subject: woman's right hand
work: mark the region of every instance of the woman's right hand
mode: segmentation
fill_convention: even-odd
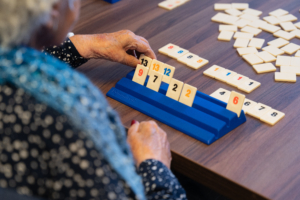
[[[168,141],[166,133],[153,121],[149,121],[147,122],[140,122],[142,123],[136,122],[129,128],[127,141],[131,148],[137,167],[144,161],[148,159],[154,159],[160,161],[164,164],[170,169],[171,159],[170,145]]]

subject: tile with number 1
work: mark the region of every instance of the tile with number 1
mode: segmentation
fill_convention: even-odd
[[[203,74],[212,78],[215,78],[216,74],[219,73],[219,72],[224,70],[224,68],[216,65],[213,65],[213,66],[204,71]]]
[[[162,81],[163,76],[164,75],[160,73],[155,71],[152,71],[150,75],[149,74],[149,79],[146,87],[151,89],[157,92],[158,92]]]
[[[183,87],[182,92],[180,96],[179,102],[180,102],[191,107],[192,107],[196,94],[197,90],[197,88],[192,86],[185,83]]]
[[[226,109],[230,110],[231,111],[236,113],[239,118],[240,116],[244,102],[245,98],[245,95],[238,93],[234,91],[232,91],[230,95],[230,96]]]
[[[171,98],[177,101],[178,101],[183,87],[183,82],[180,81],[173,78],[170,82],[169,85],[166,95],[166,96]]]
[[[142,85],[144,85],[148,72],[149,68],[145,67],[142,65],[137,65],[132,81],[133,81]]]

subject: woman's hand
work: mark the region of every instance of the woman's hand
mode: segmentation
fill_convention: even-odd
[[[104,59],[112,61],[121,63],[129,66],[136,67],[136,65],[140,63],[137,57],[140,54],[144,54],[152,59],[156,59],[156,57],[148,42],[145,38],[136,35],[132,32],[128,30],[123,30],[118,32],[106,34],[84,35],[76,35],[70,38],[70,39],[75,46],[81,56],[87,59]]]
[[[138,166],[144,161],[148,159],[155,159],[160,161],[165,164],[170,169],[171,159],[171,155],[169,142],[168,142],[166,133],[160,128],[158,126],[153,120],[148,122],[140,122],[142,123],[137,122],[130,127],[128,131],[128,136],[127,141],[130,146],[137,165]]]

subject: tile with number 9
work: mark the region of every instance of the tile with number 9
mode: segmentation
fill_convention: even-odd
[[[231,111],[237,114],[238,117],[240,117],[240,116],[244,102],[245,98],[245,95],[238,93],[234,91],[232,91],[230,95],[230,96],[226,109]]]
[[[133,81],[142,85],[144,85],[148,72],[149,69],[141,65],[137,65],[132,81]]]
[[[163,68],[165,64],[164,63],[159,61],[155,59],[153,59],[151,65],[150,69],[148,73],[150,75],[152,71],[155,71],[160,73],[163,74]]]
[[[150,75],[149,74],[149,79],[146,87],[151,89],[157,92],[158,92],[162,81],[163,76],[164,75],[160,73],[155,71],[152,71]]]
[[[183,87],[183,82],[180,81],[173,78],[172,78],[169,84],[168,90],[167,91],[166,96],[171,98],[177,101],[178,101]]]
[[[180,96],[179,102],[180,102],[191,107],[192,107],[195,97],[197,90],[197,88],[187,84],[184,84],[181,95]]]
[[[175,67],[171,66],[167,64],[164,64],[163,69],[163,77],[162,81],[167,83],[171,83],[170,82],[173,77],[175,71]]]
[[[152,59],[148,57],[143,54],[142,54],[139,59],[139,60],[143,66],[149,68],[151,66],[152,60]]]

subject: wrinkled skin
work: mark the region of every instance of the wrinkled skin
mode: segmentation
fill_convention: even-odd
[[[142,123],[137,122],[130,127],[128,131],[128,136],[127,141],[129,144],[136,162],[137,167],[144,161],[148,159],[155,159],[160,161],[164,164],[170,169],[171,159],[170,145],[168,141],[166,133],[153,121],[149,121],[147,122],[140,122]]]
[[[89,59],[104,59],[124,64],[135,68],[137,64],[140,64],[138,58],[140,54],[144,54],[152,59],[156,59],[156,57],[148,42],[145,38],[136,35],[132,32],[128,30],[124,30],[113,33],[109,33],[90,35],[76,35],[70,38],[72,42],[82,57]]]

